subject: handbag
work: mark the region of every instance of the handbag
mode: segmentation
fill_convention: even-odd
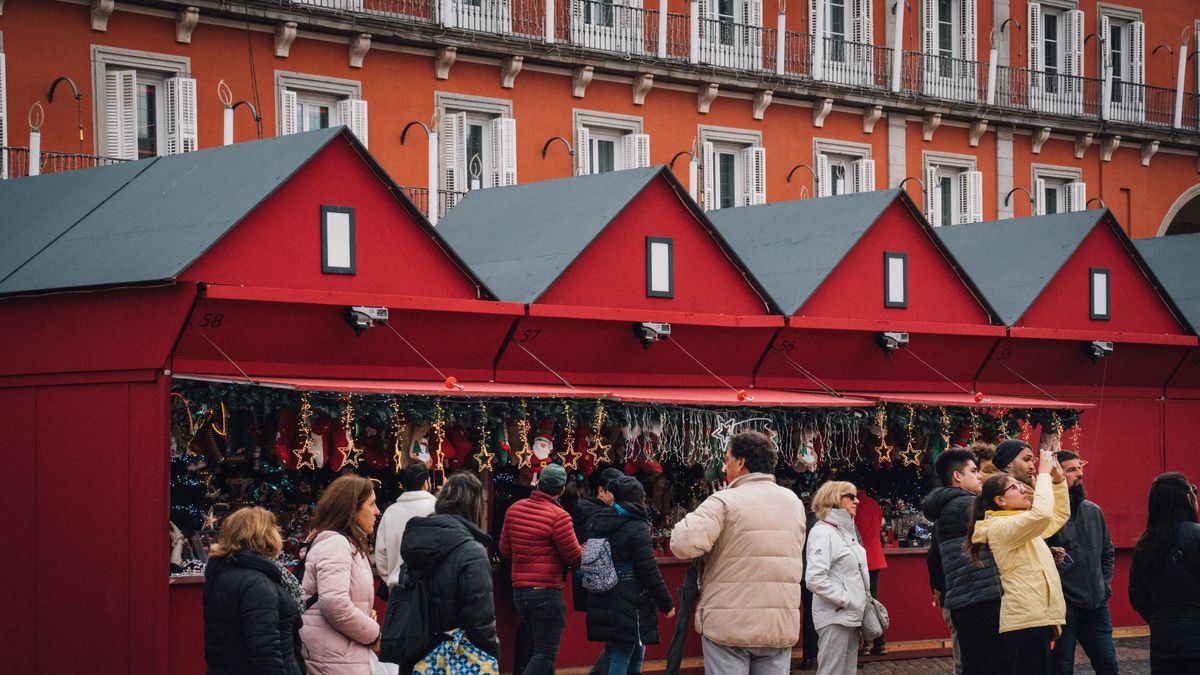
[[[867,597],[867,601],[863,614],[862,632],[864,640],[869,642],[881,637],[888,627],[890,621],[888,612],[885,606],[869,593],[870,585],[869,576],[864,569],[865,565],[860,564],[860,570],[862,574]]]
[[[500,671],[498,659],[472,644],[467,638],[463,629],[456,629],[415,665],[412,672],[430,675],[479,675],[492,674],[499,675]]]

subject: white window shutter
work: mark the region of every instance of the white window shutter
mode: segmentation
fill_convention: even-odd
[[[466,113],[448,113],[443,116],[441,126],[440,141],[442,145],[442,157],[443,189],[449,192],[465,192],[469,190],[469,177],[467,172],[466,153]]]
[[[968,205],[966,222],[974,223],[983,221],[983,185],[982,172],[973,170],[965,172],[965,182],[968,186],[967,192],[968,196]]]
[[[1064,49],[1065,59],[1063,71],[1067,75],[1082,77],[1084,68],[1084,41],[1086,34],[1084,19],[1084,12],[1080,10],[1070,10],[1064,13]]]
[[[931,225],[940,227],[943,223],[942,216],[939,212],[940,200],[940,187],[937,168],[929,165],[925,171],[925,196],[926,216]]]
[[[1103,50],[1102,57],[1102,67],[1107,68],[1111,66],[1112,61],[1111,54],[1112,46],[1110,42],[1111,38],[1111,25],[1109,16],[1102,15],[1100,18],[1101,23],[1100,34],[1100,43]],[[1103,69],[1100,75],[1102,79],[1105,75]]]
[[[924,61],[924,70],[929,76],[937,72],[936,61],[935,57],[938,53],[937,33],[938,17],[937,0],[922,0],[921,8],[923,25],[922,30],[922,51],[925,56]]]
[[[104,151],[105,156],[118,159],[129,160],[137,159],[137,131],[136,70],[106,71],[105,106],[105,123],[106,139]]]
[[[649,134],[641,133],[633,133],[627,135],[632,141],[634,151],[633,156],[632,168],[644,168],[651,166],[650,155],[650,138]],[[630,161],[627,154],[626,163]]]
[[[1026,25],[1028,40],[1028,68],[1033,71],[1042,71],[1044,68],[1042,32],[1043,34],[1041,3],[1030,2],[1027,7],[1027,21]]]
[[[491,129],[491,146],[492,167],[489,179],[489,187],[517,185],[515,130],[515,118],[495,118],[489,122]]]
[[[817,197],[827,197],[832,195],[832,174],[828,157],[821,153],[817,158],[816,185],[816,191]]]
[[[710,4],[713,0],[699,0],[697,4],[698,32],[699,40],[704,41],[708,36],[708,23],[709,15],[712,14]],[[597,6],[593,5],[594,9]]]
[[[874,40],[873,27],[873,0],[854,0],[851,7],[854,12],[852,19],[852,32],[851,40],[862,45],[872,45]],[[860,57],[864,59],[869,57],[869,53],[861,53]]]
[[[712,142],[703,142],[703,183],[702,206],[705,211],[714,209],[716,205],[715,192],[715,186],[717,182],[716,175],[717,171],[715,151]]]
[[[165,154],[172,155],[196,150],[198,146],[196,111],[196,82],[193,78],[176,77],[166,80],[164,89],[166,102],[165,127]]]
[[[1035,203],[1035,215],[1046,215],[1046,195],[1047,191],[1046,184],[1044,179],[1039,178],[1035,180],[1035,188],[1034,193],[1036,198]]]
[[[1065,185],[1066,200],[1068,210],[1074,212],[1087,211],[1087,199],[1086,184],[1082,182],[1076,181]]]
[[[0,50],[0,148],[8,147],[7,109],[6,98],[6,73],[5,54]],[[0,151],[0,179],[6,179],[8,176],[8,153],[5,151]]]
[[[875,178],[875,167],[874,160],[868,159],[859,159],[852,162],[852,192],[858,193],[863,192],[871,192],[876,189]]]
[[[977,18],[977,0],[961,0],[961,27],[962,31],[960,39],[961,49],[961,59],[974,62],[979,60],[977,44],[978,23]],[[973,70],[969,75],[973,78],[975,74]]]
[[[742,205],[757,205],[766,203],[765,154],[765,149],[761,147],[747,147],[742,150],[742,166],[743,188]]]
[[[368,146],[368,124],[367,101],[359,99],[344,99],[337,102],[337,109],[340,124],[347,126],[364,146]]]
[[[280,121],[279,123],[280,135],[289,135],[298,132],[298,104],[297,95],[295,92],[283,89],[280,95],[281,104],[280,107]]]
[[[819,40],[818,31],[818,17],[824,10],[824,0],[808,0],[808,6],[809,34],[812,40]]]
[[[590,132],[586,126],[580,125],[577,130],[576,138],[575,153],[576,166],[575,169],[576,175],[588,175],[591,169],[590,158],[591,147],[590,146]]]
[[[1128,56],[1130,71],[1130,80],[1134,83],[1140,85],[1145,84],[1145,22],[1138,21],[1130,23],[1128,33],[1129,37]]]

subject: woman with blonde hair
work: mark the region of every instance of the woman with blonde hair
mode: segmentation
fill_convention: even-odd
[[[311,526],[310,541],[302,587],[312,604],[304,614],[304,624],[301,631],[309,675],[366,675],[370,673],[370,651],[380,638],[380,628],[373,609],[374,587],[368,539],[379,515],[372,483],[364,477],[347,473],[333,481],[321,496]]]
[[[303,675],[303,661],[298,658],[296,632],[300,618],[300,609],[285,585],[282,569],[274,560],[282,548],[282,541],[273,514],[260,507],[242,509],[229,516],[222,525],[217,543],[210,549],[203,594],[205,659],[208,675],[234,675],[264,673],[287,675]]]
[[[808,535],[805,583],[813,595],[813,622],[818,635],[818,675],[853,675],[857,667],[857,657],[864,612],[867,604],[867,568],[866,553],[858,538],[854,521],[858,506],[857,488],[853,483],[842,481],[828,481],[819,487],[812,499],[812,507],[817,519]]]

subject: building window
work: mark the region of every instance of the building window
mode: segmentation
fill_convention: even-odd
[[[647,236],[646,241],[647,297],[673,298],[673,240],[668,237],[659,237]]]
[[[1110,270],[1103,268],[1089,268],[1090,281],[1089,285],[1090,319],[1095,320],[1110,320]]]
[[[1030,2],[1027,7],[1029,68],[1032,72],[1030,76],[1030,88],[1034,106],[1045,111],[1071,114],[1080,112],[1083,99],[1083,59],[1085,34],[1083,13],[1071,4]]]
[[[128,160],[192,151],[198,148],[198,135],[196,111],[196,81],[188,76],[190,67],[188,58],[92,46],[94,91],[99,92],[96,101],[97,153],[105,156]]]
[[[705,210],[766,203],[766,186],[765,149],[761,147],[761,133],[741,130],[702,126],[700,132],[702,155],[701,165],[703,190],[701,202]]]
[[[907,308],[907,253],[884,252],[884,300],[884,306],[888,308]]]
[[[875,56],[871,46],[874,42],[873,27],[873,3],[847,0],[809,0],[809,33],[814,36],[814,76],[818,79],[824,79],[844,84],[870,86],[874,84],[873,63]]]
[[[368,121],[367,102],[361,98],[361,86],[358,81],[288,72],[276,71],[276,86],[278,94],[278,131],[280,135],[317,130],[337,125],[343,125],[349,128],[364,145],[368,145]]]
[[[627,116],[576,110],[574,114],[576,133],[576,174],[583,175],[650,166],[649,136],[642,133],[642,121],[640,117]]]
[[[355,274],[356,269],[355,240],[355,213],[352,207],[323,206],[320,209],[321,220],[322,272],[328,274]]]
[[[1033,180],[1035,200],[1034,207],[1035,215],[1048,215],[1086,210],[1087,194],[1086,185],[1081,179],[1083,174],[1079,168],[1033,165]]]
[[[1106,87],[1111,105],[1110,113],[1113,118],[1128,121],[1140,121],[1144,113],[1144,93],[1142,87],[1145,80],[1145,25],[1141,20],[1141,11],[1135,8],[1099,3],[1097,9],[1099,16],[1099,32],[1103,39],[1099,69],[1102,78],[1107,70],[1110,74],[1110,82]]]
[[[439,142],[441,147],[441,188],[451,194],[451,199],[470,190],[512,185],[517,184],[515,121],[511,115],[511,101],[438,92],[435,97],[441,121]]]
[[[929,221],[934,227],[983,221],[982,210],[982,173],[976,170],[976,160],[974,156],[931,152],[925,152],[926,213]]]
[[[814,157],[814,193],[818,196],[831,196],[859,192],[867,192],[875,190],[874,162],[870,156],[871,149],[869,145],[822,139],[814,139]]]

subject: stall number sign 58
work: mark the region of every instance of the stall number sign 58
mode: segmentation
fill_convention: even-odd
[[[217,328],[221,326],[223,321],[223,313],[204,313],[198,325],[201,327]]]

